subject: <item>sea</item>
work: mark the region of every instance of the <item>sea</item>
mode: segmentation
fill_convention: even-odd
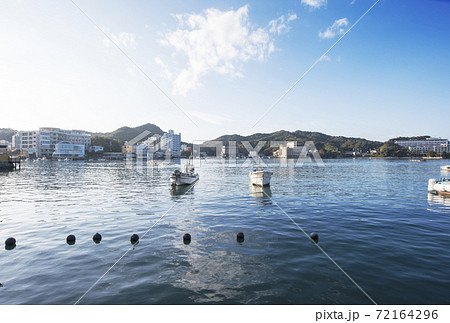
[[[250,185],[248,175],[251,165],[245,160],[203,159],[194,161],[200,180],[193,186],[172,189],[169,179],[170,174],[184,165],[185,160],[175,160],[169,164],[152,165],[138,161],[55,161],[43,160],[22,162],[20,171],[0,172],[0,304],[332,304],[448,304],[450,300],[450,198],[428,194],[427,189],[428,178],[448,177],[448,173],[441,173],[440,166],[448,164],[444,159],[412,162],[406,159],[325,159],[323,165],[316,163],[297,164],[295,160],[282,163],[275,159],[262,161],[273,174],[270,187],[261,189]],[[11,237],[17,239],[15,248],[5,248],[4,240]],[[98,232],[102,237],[101,243],[95,243],[92,236]],[[76,236],[75,244],[68,244],[66,238],[70,235]],[[317,243],[308,237],[313,231],[319,235]],[[140,241],[133,245],[129,239],[135,233]],[[191,235],[190,244],[182,238],[187,232]],[[244,241],[235,238],[240,231],[244,234]]]

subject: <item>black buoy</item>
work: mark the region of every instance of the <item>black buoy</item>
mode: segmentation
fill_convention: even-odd
[[[16,239],[12,237],[11,237],[7,239],[6,239],[5,243],[5,247],[8,249],[13,249],[16,245]]]
[[[189,244],[191,241],[191,235],[189,233],[185,233],[187,234],[184,234],[183,239],[184,244]]]
[[[237,234],[237,241],[239,242],[243,242],[244,240],[244,233],[240,232]]]
[[[319,238],[318,234],[314,232],[313,231],[310,235],[311,240],[312,240],[316,243],[318,242]]]
[[[102,238],[102,236],[97,232],[93,237],[93,241],[97,244],[101,242]]]
[[[136,244],[139,240],[139,236],[137,234],[133,234],[130,238],[130,242],[133,244]]]
[[[74,245],[76,241],[76,237],[73,235],[69,235],[68,237],[67,235],[66,241],[68,245]]]

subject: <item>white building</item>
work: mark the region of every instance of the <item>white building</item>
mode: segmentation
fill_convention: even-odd
[[[12,145],[14,149],[19,149],[23,152],[30,154],[35,153],[39,156],[52,156],[56,149],[57,143],[68,142],[74,145],[84,145],[84,151],[90,146],[91,140],[91,136],[88,132],[80,130],[65,130],[57,128],[42,127],[37,131],[20,131],[13,136],[13,143]]]
[[[70,142],[66,141],[62,141],[64,142],[57,143],[55,146],[55,150],[52,155],[52,157],[59,158],[83,158],[85,154],[85,145],[83,144],[74,144]]]
[[[12,145],[13,149],[19,149],[24,153],[32,154],[37,152],[39,147],[39,131],[19,131],[19,132],[15,134],[12,138]]]
[[[165,150],[171,153],[174,157],[179,157],[180,155],[181,143],[181,133],[175,135],[173,130],[169,130],[169,132],[168,133],[164,133],[162,137],[161,138],[161,150]]]
[[[425,154],[430,151],[438,153],[446,152],[450,152],[449,145],[449,139],[433,138],[427,138],[424,140],[401,140],[395,141],[396,144],[403,147],[407,147],[410,151],[417,152],[421,154]]]
[[[286,145],[280,145],[278,150],[274,151],[273,154],[274,157],[283,158],[298,158],[302,152],[303,146],[297,146],[295,141],[290,141],[292,142],[287,142]]]
[[[75,145],[84,145],[85,147],[84,152],[89,145],[90,147],[91,140],[91,136],[88,132],[80,130],[65,130],[57,128],[42,127],[39,130],[38,156],[42,156],[44,155],[51,156],[55,150],[58,143],[64,142],[68,142]]]
[[[102,152],[104,151],[104,147],[102,146],[89,146],[88,150],[90,151],[88,152],[95,152],[93,153]]]

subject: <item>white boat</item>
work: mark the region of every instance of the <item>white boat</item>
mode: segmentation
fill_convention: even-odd
[[[446,171],[450,171],[450,165],[444,165],[446,166],[441,166],[441,170]]]
[[[181,170],[176,170],[171,174],[170,179],[172,185],[180,186],[181,185],[190,185],[194,183],[199,179],[199,175],[196,173],[193,165],[191,165],[191,156],[185,166],[185,171],[183,172],[179,171]]]
[[[443,195],[449,195],[450,197],[450,179],[444,178],[438,180],[434,179],[429,179],[428,187],[428,191],[431,193]]]
[[[253,169],[249,172],[249,176],[251,184],[254,185],[262,187],[265,186],[270,185],[271,175],[272,177],[272,172],[263,169],[260,164],[257,166],[253,167]]]

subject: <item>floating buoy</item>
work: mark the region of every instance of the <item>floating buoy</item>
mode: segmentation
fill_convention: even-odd
[[[102,238],[102,236],[97,232],[93,237],[93,241],[97,244],[101,242]]]
[[[76,241],[76,237],[73,235],[69,235],[68,237],[67,235],[66,241],[68,245],[74,245]]]
[[[187,234],[184,234],[183,238],[183,242],[186,244],[189,244],[191,241],[191,235],[189,233],[185,233]]]
[[[136,244],[139,240],[139,236],[137,234],[133,234],[130,238],[130,242],[133,244]]]
[[[16,245],[16,239],[12,237],[11,237],[7,239],[6,239],[5,243],[5,247],[8,249],[9,248],[14,248]]]
[[[311,240],[312,240],[316,243],[318,242],[319,238],[318,234],[314,232],[313,231],[310,235]]]
[[[239,242],[243,242],[244,240],[244,233],[240,232],[237,234],[237,241]]]

